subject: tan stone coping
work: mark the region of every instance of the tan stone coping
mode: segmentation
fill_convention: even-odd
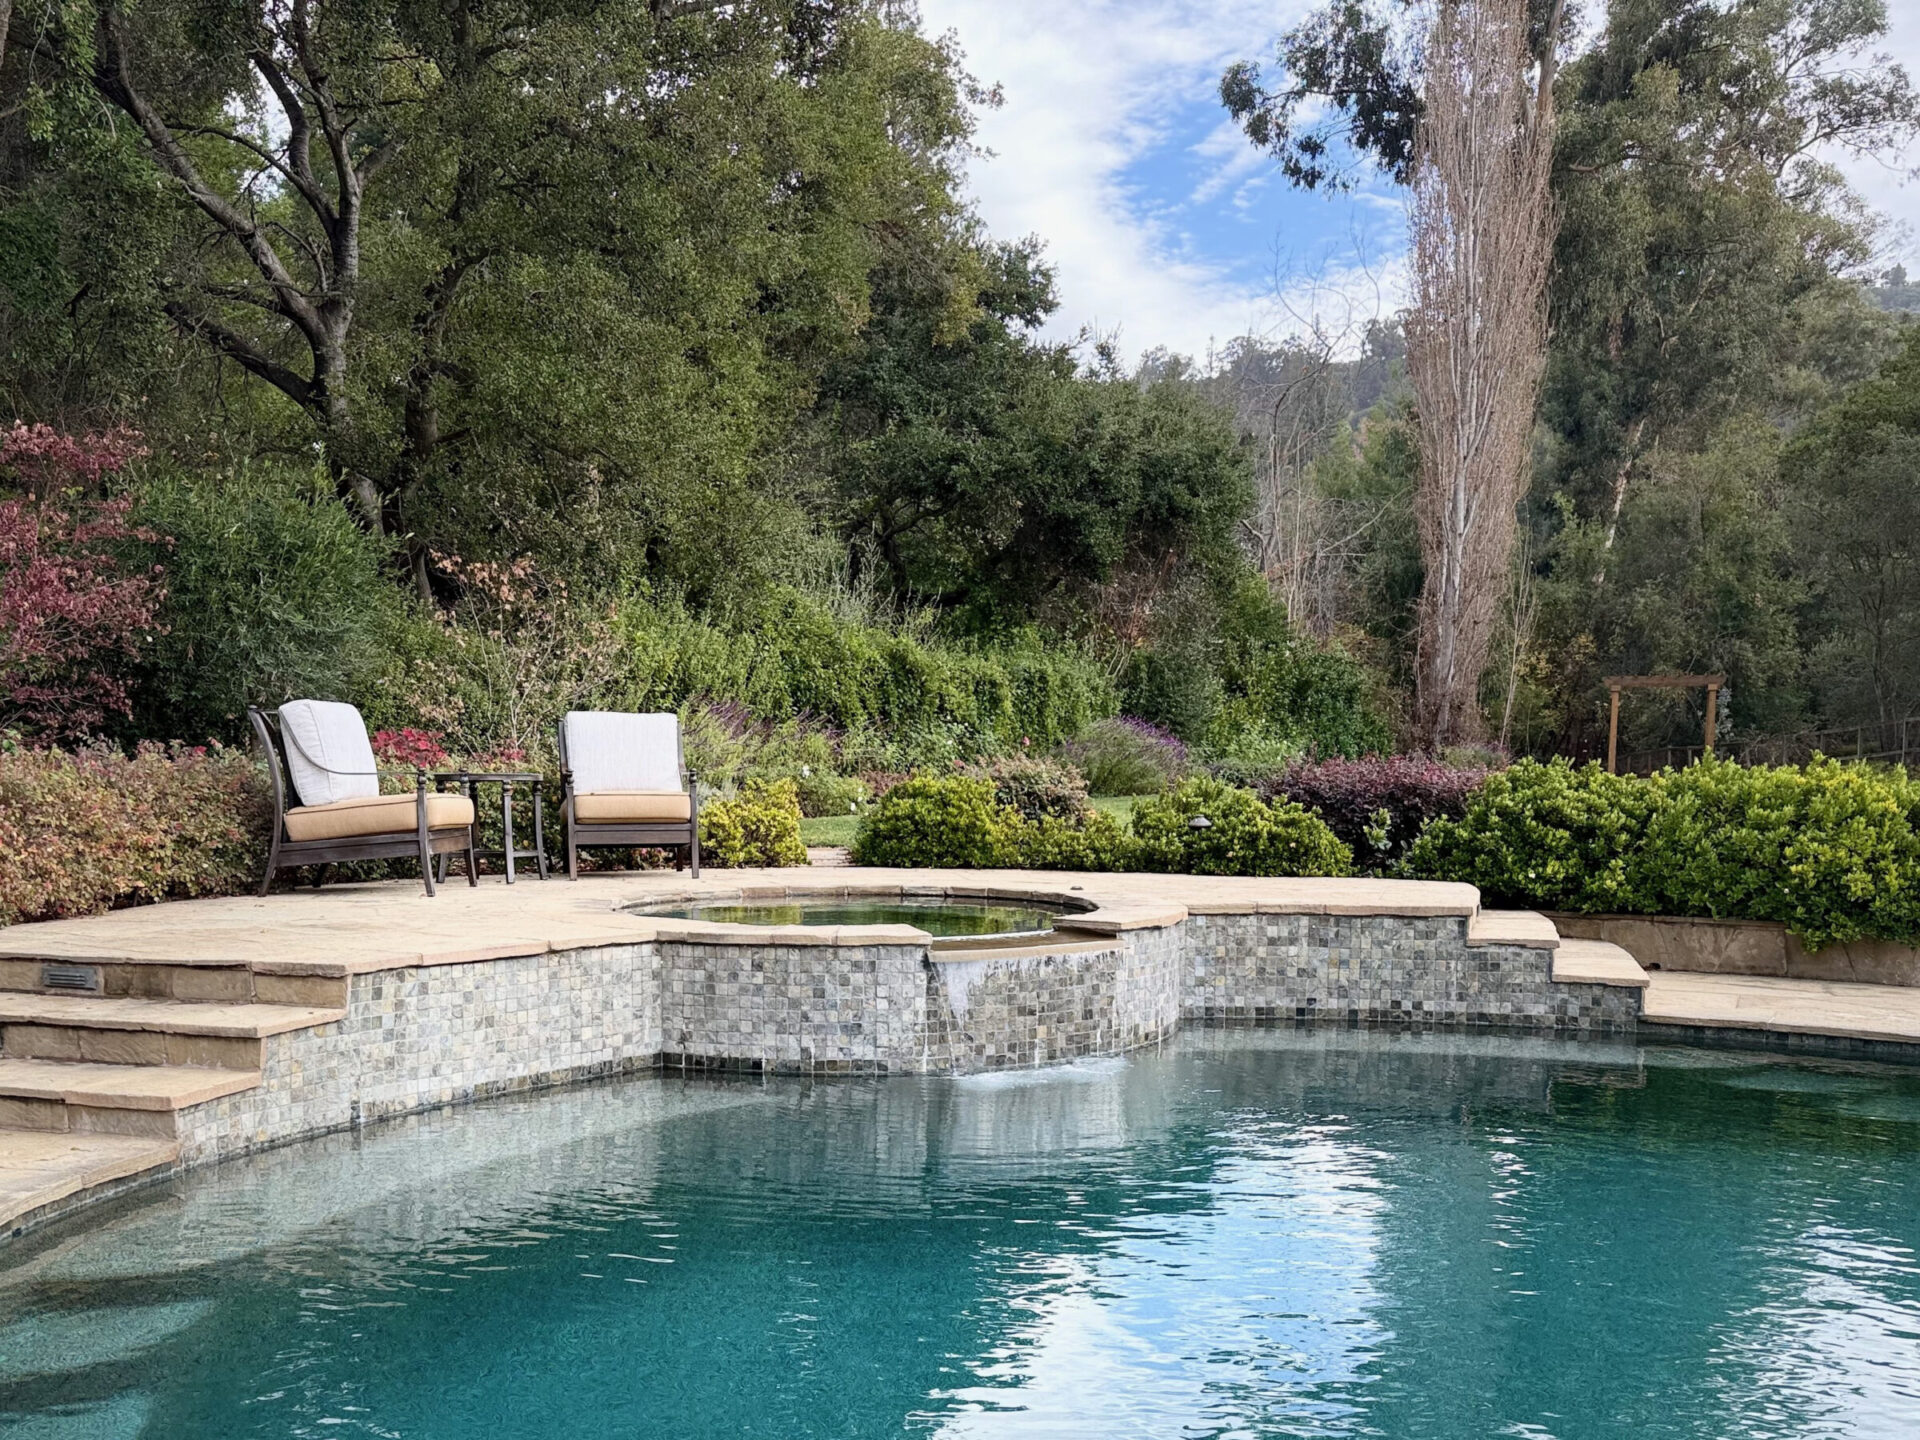
[[[474,889],[455,876],[430,899],[414,881],[340,885],[269,895],[177,901],[0,930],[0,957],[81,964],[245,967],[258,973],[338,977],[417,967],[480,962],[651,941],[669,924],[690,939],[701,922],[649,920],[626,913],[627,907],[699,900],[920,894],[1015,900],[1036,899],[1088,907],[1058,928],[1104,934],[1176,924],[1190,914],[1278,914],[1472,917],[1479,905],[1474,887],[1436,882],[1052,872],[803,868],[709,872],[697,881],[673,871],[611,873],[542,882],[523,871],[515,886],[488,876]],[[896,934],[864,927],[797,927],[827,934],[773,938],[765,928],[735,929],[739,943],[900,944]]]
[[[1475,947],[1496,945],[1525,948],[1556,949],[1563,942],[1552,921],[1536,911],[1481,911],[1470,920],[1465,943]]]
[[[1857,983],[1658,971],[1650,975],[1641,1017],[1644,1024],[1706,1027],[1781,1033],[1831,1036],[1920,1045],[1920,989]]]
[[[1648,974],[1627,950],[1611,943],[1586,940],[1562,940],[1553,955],[1551,978],[1555,983],[1587,983],[1645,990],[1649,983]]]

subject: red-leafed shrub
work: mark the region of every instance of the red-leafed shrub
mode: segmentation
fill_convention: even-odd
[[[272,817],[261,769],[245,751],[148,743],[130,756],[112,748],[21,750],[0,754],[0,924],[87,914],[139,902],[243,891],[259,881]]]
[[[131,570],[122,557],[129,541],[159,542],[158,534],[128,523],[130,500],[63,500],[71,489],[91,490],[141,452],[131,437],[119,432],[73,438],[47,428],[17,425],[0,437],[0,466],[11,473],[29,493],[0,501],[0,723],[55,737],[84,736],[110,715],[130,713],[130,690],[123,671],[156,633],[156,612],[164,597],[159,566]]]
[[[1464,813],[1468,799],[1481,785],[1489,772],[1481,768],[1453,768],[1421,755],[1297,762],[1257,786],[1265,799],[1284,797],[1319,812],[1338,837],[1352,847],[1360,868],[1379,872],[1398,860],[1428,821],[1438,816],[1457,817]]]
[[[434,769],[446,765],[450,757],[442,742],[442,733],[411,727],[397,729],[381,729],[372,734],[370,743],[376,757],[383,765],[398,768],[413,768]],[[504,768],[490,764],[475,765],[479,769]],[[523,752],[515,750],[515,755],[523,757]]]

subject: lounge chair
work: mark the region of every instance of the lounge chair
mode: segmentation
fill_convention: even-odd
[[[578,879],[577,849],[598,846],[674,848],[677,870],[689,865],[694,879],[699,875],[698,801],[697,778],[685,765],[678,715],[573,711],[565,716],[558,731],[568,879]]]
[[[339,702],[299,700],[282,705],[276,715],[250,705],[248,711],[256,736],[267,755],[275,809],[273,836],[260,894],[266,895],[277,870],[318,865],[314,880],[317,889],[333,863],[417,857],[428,897],[435,893],[431,856],[463,852],[470,885],[477,885],[474,851],[474,806],[465,795],[429,792],[427,771],[378,770],[363,719],[355,707]],[[412,776],[415,793],[381,795],[378,782],[383,775]],[[289,782],[299,804],[289,808],[286,803]]]

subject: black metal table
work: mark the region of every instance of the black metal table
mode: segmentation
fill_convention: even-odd
[[[543,776],[533,772],[488,772],[454,771],[434,773],[433,777],[438,789],[462,788],[475,807],[476,824],[479,815],[478,792],[482,784],[498,784],[501,790],[501,817],[503,825],[503,845],[501,849],[478,851],[479,856],[503,860],[505,880],[510,886],[516,879],[516,860],[535,859],[541,880],[548,879],[548,866],[544,848],[543,807]],[[534,833],[532,849],[517,848],[514,835],[513,802],[515,785],[527,785],[532,791]],[[440,861],[443,881],[447,862],[444,854]]]

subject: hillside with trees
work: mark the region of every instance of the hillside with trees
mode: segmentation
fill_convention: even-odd
[[[1521,753],[1594,752],[1610,673],[1710,669],[1731,675],[1731,739],[1894,718],[1920,710],[1913,331],[1876,225],[1827,160],[1838,148],[1895,153],[1920,123],[1908,77],[1875,53],[1886,17],[1874,0],[1613,0],[1560,44],[1540,3],[1508,59],[1547,156],[1539,373],[1503,402],[1516,529],[1472,565],[1466,659],[1444,728],[1421,698],[1432,536],[1420,312],[1378,316],[1356,335],[1241,338],[1207,362],[1042,338],[1056,298],[1043,238],[990,236],[960,195],[977,114],[996,97],[894,0],[573,0],[563,5],[94,0],[0,24],[0,389],[11,430],[0,463],[20,544],[82,565],[121,626],[35,627],[52,569],[4,597],[14,648],[5,725],[53,737],[47,694],[111,738],[240,739],[245,703],[319,692],[356,700],[379,726],[424,726],[472,753],[539,746],[558,710],[582,702],[708,707],[716,748],[765,725],[822,726],[849,764],[889,771],[1066,739],[1098,716],[1126,712],[1242,768],[1296,754],[1484,742]],[[1225,104],[1296,185],[1339,186],[1368,167],[1412,179],[1434,80],[1400,6],[1336,0],[1222,85]],[[1630,712],[1628,746],[1690,740],[1698,719],[1683,699]]]

